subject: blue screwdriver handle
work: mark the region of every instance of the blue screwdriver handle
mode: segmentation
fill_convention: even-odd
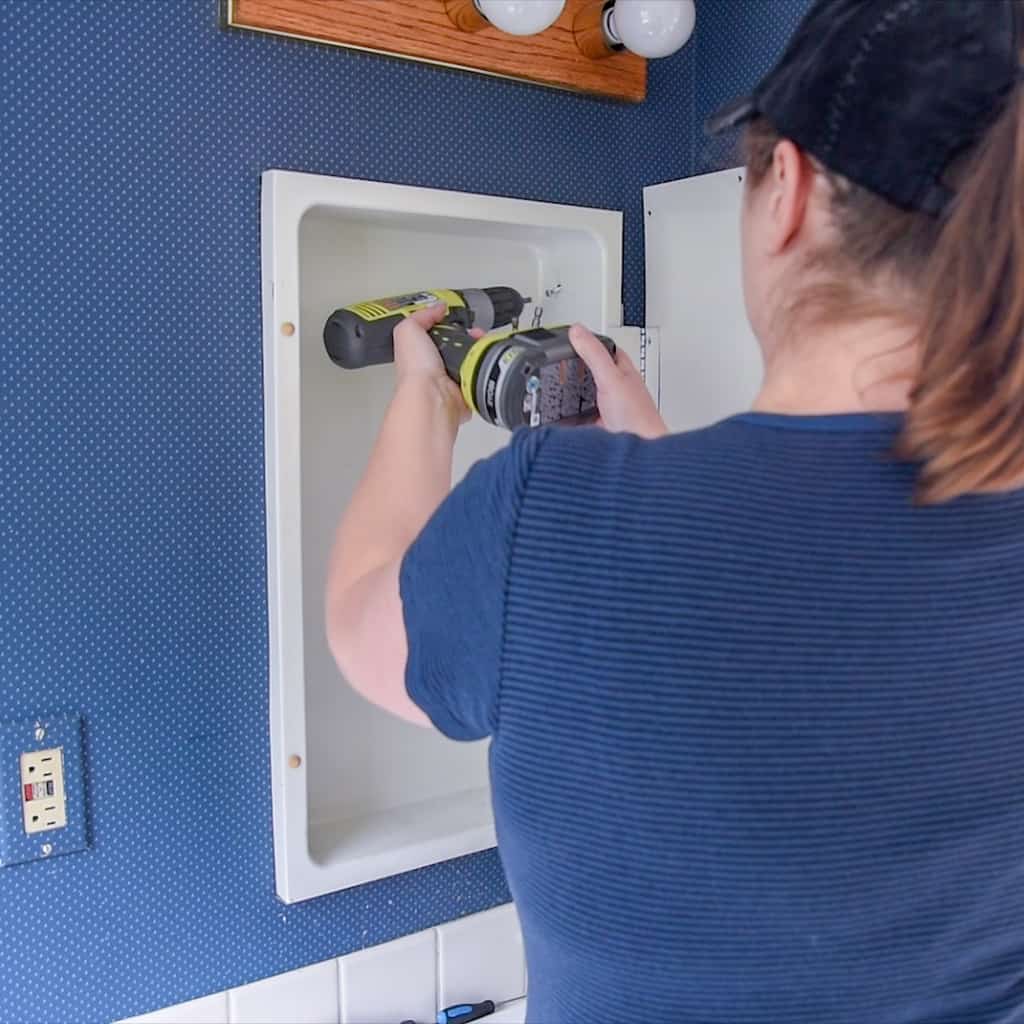
[[[493,1001],[487,1000],[476,1004],[464,1004],[454,1005],[440,1011],[436,1019],[437,1024],[469,1024],[495,1012],[495,1005]]]

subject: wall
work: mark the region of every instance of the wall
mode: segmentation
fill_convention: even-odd
[[[496,853],[485,853],[289,908],[274,897],[269,787],[259,272],[259,174],[277,167],[626,210],[625,299],[628,321],[643,313],[642,184],[684,176],[697,166],[695,112],[707,105],[727,62],[748,70],[767,53],[761,22],[791,0],[701,0],[699,37],[678,56],[652,65],[649,101],[637,108],[451,71],[219,29],[217,0],[78,0],[62,4],[7,0],[0,7],[0,204],[3,366],[0,375],[0,524],[0,721],[71,710],[84,714],[91,851],[0,871],[4,955],[0,960],[0,1021],[105,1021],[241,985],[496,905],[508,898]],[[57,950],[61,967],[34,984]]]
[[[739,133],[730,133],[718,138],[707,138],[703,131],[704,122],[718,107],[734,98],[748,94],[760,78],[769,71],[810,4],[809,0],[697,0],[701,30],[697,37],[695,89],[695,105],[692,173],[707,173],[740,164]]]
[[[475,856],[301,905],[284,907],[274,897],[268,745],[259,257],[259,174],[277,167],[628,210],[627,306],[638,317],[642,305],[641,183],[685,174],[691,160],[692,48],[654,70],[650,101],[638,109],[489,78],[220,29],[216,0],[164,3],[7,0],[0,7],[0,157],[3,293],[0,440],[4,544],[0,553],[0,720],[76,709],[85,716],[91,851],[0,871],[5,956],[0,959],[0,1019],[12,1022],[110,1020],[313,963],[505,901],[508,897],[496,853]],[[39,988],[27,981],[58,949],[62,967]],[[651,128],[678,125],[667,141]]]

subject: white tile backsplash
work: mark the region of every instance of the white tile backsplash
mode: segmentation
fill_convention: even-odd
[[[332,960],[259,981],[228,992],[228,1024],[339,1024],[339,1010],[337,961]]]
[[[509,904],[438,927],[439,1000],[442,1007],[462,1002],[478,1002],[488,999],[500,1003],[524,997],[526,989],[525,964],[522,940],[518,918],[514,905]]]
[[[227,993],[222,992],[213,995],[167,1007],[145,1014],[127,1019],[120,1024],[227,1024]]]
[[[485,1024],[524,1024],[526,1008],[526,972],[519,920],[513,905],[509,904],[420,933],[214,995],[131,1018],[118,1024],[396,1024],[407,1019],[423,1024],[434,1022],[437,1010],[446,1006],[489,999],[500,1005],[495,1014],[482,1019]]]
[[[432,930],[378,946],[341,958],[338,962],[341,996],[341,1024],[395,1024],[408,1019],[426,1024],[435,1020],[437,1011],[436,956],[436,935]]]

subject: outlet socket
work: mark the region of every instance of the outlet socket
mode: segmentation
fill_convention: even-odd
[[[66,827],[67,821],[62,748],[57,747],[38,751],[23,753],[20,758],[24,829],[28,835]]]

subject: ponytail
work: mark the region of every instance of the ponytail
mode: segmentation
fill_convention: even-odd
[[[922,503],[937,503],[970,493],[999,492],[1024,486],[1024,102],[1018,85],[999,121],[988,130],[957,188],[957,198],[924,270],[919,371],[897,454],[921,465],[917,496]]]

